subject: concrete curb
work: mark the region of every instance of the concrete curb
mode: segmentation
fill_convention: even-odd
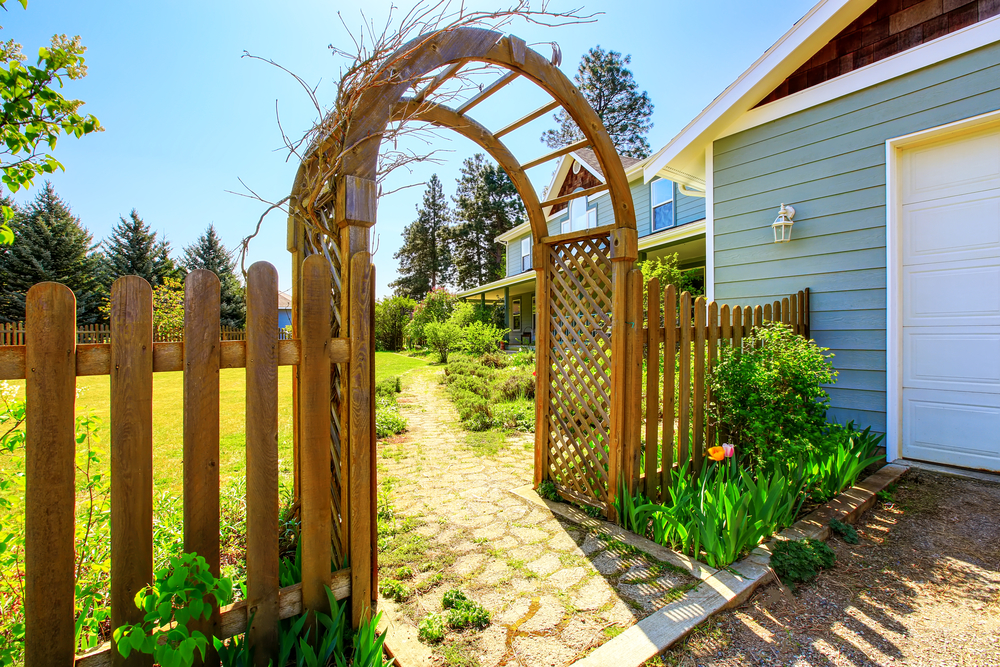
[[[681,599],[668,604],[599,647],[587,656],[573,663],[573,667],[638,667],[663,651],[713,614],[739,605],[746,601],[757,588],[771,581],[774,572],[770,569],[770,542],[753,549],[749,556],[733,564],[725,570],[717,570],[605,521],[592,518],[570,505],[543,500],[528,486],[510,491],[514,495],[533,504],[546,507],[555,514],[589,529],[604,532],[651,555],[657,559],[684,569],[702,582]],[[827,539],[830,533],[829,522],[833,519],[853,523],[876,502],[877,493],[896,481],[909,469],[905,465],[889,464],[771,539]]]

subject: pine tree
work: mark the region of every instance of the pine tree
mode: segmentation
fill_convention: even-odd
[[[225,248],[213,225],[209,225],[205,233],[199,237],[195,243],[184,248],[181,263],[186,270],[207,269],[213,271],[221,280],[221,325],[241,328],[245,326],[246,314],[245,291],[236,275],[236,268],[232,253]]]
[[[502,278],[504,274],[505,253],[503,247],[494,241],[497,236],[522,223],[525,218],[525,209],[516,188],[502,168],[487,161],[483,154],[478,153],[464,161],[454,198],[456,223],[450,233],[457,285],[461,289],[468,289]]]
[[[440,181],[435,173],[429,181],[423,197],[422,206],[417,209],[417,218],[404,229],[402,247],[393,255],[399,262],[399,277],[390,284],[397,295],[421,301],[430,290],[444,285],[450,280],[452,272],[452,262],[448,239],[448,227],[451,215]]]
[[[646,135],[652,127],[651,116],[653,112],[653,105],[646,91],[639,92],[633,74],[627,67],[631,60],[631,55],[623,56],[617,51],[605,51],[598,45],[583,55],[574,81],[588,102],[602,120],[613,143],[620,155],[641,159],[650,156],[651,148]],[[545,131],[540,139],[551,148],[558,148],[584,139],[584,135],[566,111],[562,109],[553,117],[560,127]]]
[[[103,265],[103,279],[109,291],[112,282],[123,275],[138,275],[147,280],[152,287],[160,286],[166,277],[177,277],[178,271],[173,260],[169,257],[170,247],[168,240],[157,240],[157,233],[150,230],[134,208],[127,219],[122,217],[112,230],[111,237],[104,242]]]
[[[17,209],[12,224],[16,240],[14,244],[0,248],[0,319],[6,322],[24,320],[27,291],[35,284],[47,281],[60,282],[74,291],[77,303],[77,317],[79,325],[97,323],[102,317],[98,310],[103,296],[99,278],[100,259],[91,235],[58,196],[51,183],[47,182],[26,210]]]

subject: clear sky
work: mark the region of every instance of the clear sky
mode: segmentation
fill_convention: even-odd
[[[11,0],[0,14],[0,39],[20,41],[30,58],[56,33],[80,34],[87,50],[88,77],[67,86],[63,94],[86,101],[85,110],[99,117],[106,131],[77,140],[64,137],[54,153],[67,169],[51,178],[56,189],[99,241],[134,207],[151,227],[167,237],[177,255],[213,222],[231,249],[251,230],[266,206],[226,191],[243,191],[239,178],[266,199],[277,200],[289,192],[297,164],[287,159],[276,119],[276,107],[286,134],[299,137],[317,116],[311,102],[289,75],[265,63],[240,57],[244,51],[277,61],[316,87],[320,102],[331,103],[342,60],[331,55],[328,45],[349,46],[350,37],[340,18],[357,34],[364,14],[378,24],[383,24],[391,3],[381,0],[306,1],[216,0],[160,2],[29,0],[27,11]],[[655,106],[650,142],[657,151],[810,9],[815,0],[717,0],[603,1],[584,4],[584,13],[604,12],[592,23],[550,29],[520,22],[505,29],[533,44],[556,41],[563,51],[563,70],[572,77],[583,52],[594,45],[632,55],[631,68],[640,87],[648,91]],[[424,188],[420,185],[380,199],[376,261],[379,297],[389,294],[404,226],[413,219]],[[431,173],[438,173],[450,197],[462,159],[476,151],[474,145],[455,135],[442,134],[435,142],[443,162],[396,174],[385,190],[427,181]],[[532,83],[520,81],[475,110],[473,116],[494,130],[548,101]],[[249,261],[267,260],[279,268],[281,289],[290,289],[290,258],[285,250],[286,220],[282,213],[271,213],[250,249]],[[548,116],[504,138],[523,163],[547,151],[538,136],[554,124]],[[551,167],[543,165],[529,174],[539,191],[549,182]],[[565,10],[580,6],[575,2],[552,0],[549,8]],[[475,1],[465,4],[492,10],[507,4]],[[34,190],[14,196],[21,203],[33,197]],[[408,10],[413,3],[397,0],[396,5]],[[542,43],[536,48],[547,55],[549,47]]]

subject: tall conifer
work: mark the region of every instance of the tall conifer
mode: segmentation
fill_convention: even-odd
[[[137,275],[143,277],[154,287],[161,285],[167,276],[175,276],[179,273],[170,255],[169,241],[157,239],[157,233],[152,231],[139,216],[136,209],[132,209],[128,219],[121,217],[119,223],[113,227],[111,237],[104,242],[103,263],[103,278],[109,290],[112,282],[123,275]]]
[[[224,246],[213,225],[210,224],[205,233],[198,238],[196,242],[184,248],[181,263],[186,270],[207,269],[217,274],[221,282],[221,320],[223,325],[241,328],[245,326],[246,314],[245,292],[236,274],[236,266],[231,252]]]
[[[435,173],[429,181],[423,197],[422,206],[417,209],[417,218],[404,229],[402,247],[393,255],[399,262],[399,277],[389,285],[398,295],[421,301],[430,290],[444,285],[450,280],[452,272],[452,262],[448,239],[448,226],[452,215],[440,181]]]
[[[90,233],[55,192],[50,182],[46,182],[26,210],[17,209],[12,224],[16,239],[13,245],[0,247],[0,319],[10,322],[24,320],[26,294],[33,285],[47,281],[59,282],[72,289],[76,297],[78,324],[97,323],[102,317],[99,311],[102,294],[99,278],[100,258]]]

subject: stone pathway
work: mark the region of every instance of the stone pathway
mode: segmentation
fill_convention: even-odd
[[[403,625],[412,639],[420,620],[429,613],[442,611],[442,594],[456,587],[491,611],[492,624],[483,631],[449,631],[443,643],[431,646],[440,664],[494,666],[511,665],[568,665],[692,587],[697,581],[687,573],[603,535],[589,532],[511,494],[510,490],[532,482],[533,434],[506,436],[493,457],[477,453],[489,448],[472,448],[457,415],[440,382],[441,367],[414,370],[406,375],[399,403],[410,427],[407,433],[379,444],[380,511],[395,531],[380,537],[380,582],[398,577],[407,588],[399,603],[382,602],[395,624]]]

